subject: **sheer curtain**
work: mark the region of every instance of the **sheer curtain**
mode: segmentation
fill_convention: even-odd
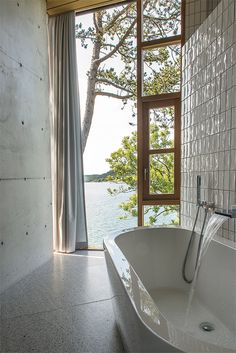
[[[49,18],[49,49],[50,71],[50,87],[51,121],[52,157],[53,204],[54,250],[62,252],[72,252],[76,249],[87,247],[87,236],[85,207],[81,139],[81,132],[79,99],[76,53],[75,24],[75,15],[73,11],[65,14]]]

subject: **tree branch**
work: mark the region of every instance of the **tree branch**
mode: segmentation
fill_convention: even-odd
[[[168,210],[164,209],[164,210],[155,215],[155,219],[156,219],[162,214],[168,212],[172,211],[170,210]],[[150,207],[147,211],[147,212],[144,213],[147,214],[151,209]]]
[[[122,194],[124,193],[128,193],[135,192],[136,190],[136,188],[132,187],[134,188],[126,189],[128,188],[124,189],[119,188],[117,189],[107,189],[111,191],[107,191],[113,196],[116,196],[122,193]],[[114,183],[116,183],[116,181],[111,181]],[[121,203],[126,203],[125,201]]]
[[[97,13],[98,19],[96,18],[96,14],[94,11],[93,16],[93,21],[96,31],[97,34],[103,34],[102,21],[102,17],[101,12],[99,12]]]
[[[97,14],[93,13],[93,22],[97,33],[100,32],[98,26],[96,19],[96,15]]]
[[[109,31],[121,16],[126,13],[128,8],[131,7],[132,4],[129,4],[131,5],[126,6],[119,12],[114,16],[108,25],[104,28],[105,32]]]
[[[149,20],[155,24],[156,24],[155,21],[160,21],[158,22],[164,21],[162,22],[166,21],[170,21],[175,20],[179,22],[180,22],[179,17],[179,11],[177,11],[174,13],[169,17],[156,17],[149,15],[145,14],[143,15],[144,19],[145,19]]]
[[[164,166],[167,170],[167,176],[170,183],[171,181],[171,172],[169,168],[164,162],[159,159],[158,162]],[[161,172],[160,169],[159,171]],[[162,175],[164,174],[163,172]]]
[[[97,84],[101,83],[106,85],[110,85],[116,88],[127,92],[128,93],[133,94],[133,92],[127,88],[124,87],[118,84],[107,79],[102,78],[98,78],[96,83],[99,83]]]
[[[79,35],[79,37],[77,37],[78,39],[82,40],[85,39],[83,40],[87,39],[90,39],[92,42],[94,39],[94,37],[90,36],[89,36],[85,34],[83,37],[83,35]]]
[[[98,91],[94,94],[96,94],[96,96],[105,96],[118,99],[125,100],[123,99],[128,99],[133,97],[133,94],[127,95],[124,96],[109,92],[102,91]]]
[[[119,48],[123,45],[125,41],[130,34],[136,23],[136,18],[131,24],[130,26],[123,37],[121,38],[119,42],[110,53],[101,58],[96,60],[97,65],[98,64],[102,64],[101,63],[109,58],[117,52]]]
[[[119,54],[127,60],[130,61],[134,60],[133,61],[135,60],[135,57],[131,56],[128,55],[121,52],[119,47],[118,52]]]

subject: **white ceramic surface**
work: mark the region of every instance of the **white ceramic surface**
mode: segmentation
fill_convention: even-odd
[[[216,353],[225,352],[236,352],[236,249],[234,243],[223,244],[217,240],[213,240],[202,263],[195,293],[188,316],[187,309],[190,286],[183,281],[181,273],[183,261],[190,235],[190,231],[179,227],[166,227],[164,228],[137,228],[113,235],[104,242],[107,267],[113,291],[113,305],[117,323],[127,351],[131,353],[166,352],[212,352]],[[210,322],[215,326],[215,330],[207,333],[200,330],[199,324],[206,321]],[[194,265],[190,262],[189,267]]]
[[[236,200],[236,35],[236,0],[194,0],[186,0],[186,36],[187,40],[182,48],[182,72],[181,99],[182,103],[181,112],[181,220],[182,226],[192,229],[196,213],[196,183],[197,175],[201,175],[202,179],[201,186],[201,199],[213,202],[219,208],[230,209]],[[229,219],[221,228],[218,234],[222,237],[236,242],[235,219]],[[196,229],[200,230],[205,211],[201,209],[199,220]],[[207,18],[207,12],[213,8],[217,1],[218,5]],[[202,22],[202,15],[206,21]]]

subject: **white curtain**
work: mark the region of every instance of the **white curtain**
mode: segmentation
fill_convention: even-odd
[[[64,252],[72,252],[76,249],[87,247],[87,236],[85,206],[84,195],[83,170],[81,142],[81,132],[79,99],[76,53],[75,24],[75,14],[73,12],[49,18],[49,49],[50,71],[50,92],[51,114],[52,161],[53,199],[54,250]]]

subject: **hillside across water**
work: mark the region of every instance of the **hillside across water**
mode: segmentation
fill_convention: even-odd
[[[107,181],[107,177],[114,175],[114,172],[113,171],[109,171],[107,172],[102,174],[98,174],[84,175],[84,181],[87,182],[102,182]]]

